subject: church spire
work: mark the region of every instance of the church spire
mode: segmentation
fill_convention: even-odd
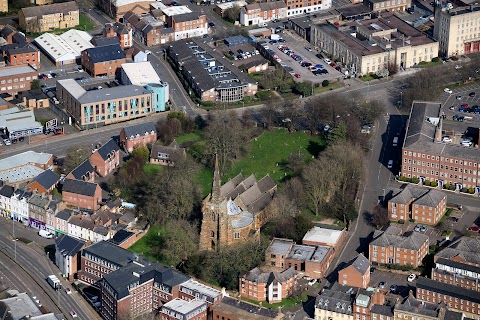
[[[219,154],[215,154],[215,163],[214,176],[212,190],[212,201],[217,203],[220,199],[221,195],[220,191],[221,185],[220,173],[218,155]]]

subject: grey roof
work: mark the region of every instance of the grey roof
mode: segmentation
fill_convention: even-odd
[[[390,201],[396,203],[401,204],[405,204],[409,203],[413,199],[414,204],[426,206],[436,208],[447,196],[442,192],[437,190],[431,189],[427,189],[412,185],[407,185],[404,189],[395,195],[393,197]]]
[[[96,152],[101,156],[103,160],[107,160],[120,150],[118,145],[117,144],[114,139],[110,139],[109,141],[99,148]]]
[[[133,283],[141,284],[154,279],[155,282],[166,287],[172,288],[181,284],[189,280],[191,278],[180,273],[172,268],[166,267],[164,265],[141,258],[134,262],[136,263],[131,263],[104,276],[102,281],[110,286],[117,294],[117,301],[129,295],[129,288]]]
[[[179,145],[174,141],[168,146],[164,146],[158,143],[153,144],[151,150],[150,157],[154,159],[160,159],[159,157],[159,153],[162,153],[168,157],[166,158],[160,158],[163,160],[169,160],[171,155],[172,155],[177,152],[184,153],[186,149],[180,148],[179,149]]]
[[[36,319],[42,316],[42,312],[40,310],[30,297],[25,293],[18,293],[14,296],[0,300],[0,314],[2,314],[2,319],[9,320],[34,319]]]
[[[15,189],[11,186],[7,185],[3,185],[0,189],[0,195],[5,197],[10,198],[14,193]]]
[[[107,100],[120,99],[143,94],[150,92],[141,86],[133,85],[126,85],[109,88],[105,88],[101,90],[95,90],[87,91],[78,98],[78,102],[82,104],[86,104],[98,102]]]
[[[52,14],[59,13],[68,14],[72,11],[79,11],[78,7],[75,1],[68,2],[58,3],[47,5],[38,6],[30,7],[26,7],[21,9],[25,17],[32,17]]]
[[[229,313],[235,314],[239,314],[246,313],[248,317],[250,314],[252,318],[247,318],[245,319],[264,318],[270,318],[274,319],[278,317],[278,312],[274,310],[264,308],[245,302],[228,297],[224,296],[220,304],[213,307],[213,309],[218,310],[224,310]],[[241,318],[244,318],[243,314]]]
[[[267,247],[267,252],[270,254],[281,255],[285,255],[290,252],[290,250],[294,244],[293,240],[289,239],[277,238],[273,238],[268,248]]]
[[[118,245],[120,244],[127,239],[131,237],[134,233],[123,229],[116,232],[116,233],[112,238],[108,240],[116,245]]]
[[[354,299],[354,291],[350,292],[348,291],[346,292],[342,290],[336,290],[332,289],[325,289],[320,293],[316,299],[316,308],[320,309],[334,312],[349,315],[353,315],[353,311],[352,307]]]
[[[81,249],[85,243],[85,241],[80,240],[67,235],[61,235],[55,239],[55,243],[56,249],[64,255],[69,256],[75,256]]]
[[[68,179],[64,179],[63,185],[62,192],[68,192],[76,194],[79,194],[87,196],[94,196],[98,186],[98,184],[94,183],[92,183],[80,180]]]
[[[441,250],[435,254],[435,257],[439,257],[447,259],[459,258],[470,264],[480,264],[480,239],[465,237],[461,237],[461,238],[452,243],[447,247]]]
[[[393,246],[399,248],[407,249],[412,250],[419,250],[424,243],[428,242],[429,238],[427,235],[417,232],[413,231],[402,235],[396,235],[385,231],[379,236],[373,240],[370,244],[381,247],[386,247]]]
[[[357,256],[357,257],[351,260],[349,264],[350,265],[362,275],[368,272],[369,268],[371,265],[370,261],[361,253]]]
[[[383,305],[374,304],[371,309],[371,313],[374,314],[378,314],[386,316],[393,318],[394,317],[394,313],[393,311],[394,307],[393,306]]]
[[[119,44],[119,39],[116,37],[96,37],[91,40],[92,44],[98,47],[103,46],[105,46]]]
[[[281,272],[261,272],[260,268],[255,268],[242,276],[242,277],[249,281],[261,283],[265,283],[267,286],[276,281],[279,282],[285,282],[291,279],[295,276],[295,269],[292,267]]]
[[[126,58],[125,54],[119,44],[115,44],[90,48],[85,50],[87,54],[93,63],[105,62],[115,60],[127,59]]]
[[[305,261],[310,259],[314,253],[316,248],[315,246],[299,245],[294,245],[291,250],[287,257],[287,259],[297,260],[301,261]]]
[[[47,190],[58,183],[59,179],[59,177],[56,173],[49,169],[48,169],[38,175],[31,183],[36,182],[38,183]]]
[[[10,25],[6,25],[5,27],[0,30],[0,36],[2,37],[6,37],[12,33],[16,32],[16,29]]]
[[[82,254],[84,257],[87,253],[103,259],[108,261],[118,266],[125,266],[134,261],[136,256],[138,255],[128,250],[122,248],[110,242],[106,241],[100,241],[82,250]]]
[[[176,22],[184,22],[198,20],[200,19],[200,15],[198,13],[194,12],[188,12],[190,13],[185,13],[172,16],[172,19]]]
[[[94,221],[92,221],[90,217],[86,217],[82,214],[81,213],[72,216],[69,221],[69,224],[73,225],[86,229],[94,231],[95,225]]]
[[[29,46],[26,46],[22,47],[12,48],[7,50],[8,54],[16,54],[27,53],[38,52],[38,50]]]
[[[127,138],[132,136],[141,135],[139,136],[145,135],[146,132],[150,133],[152,131],[156,133],[156,128],[154,123],[152,122],[146,122],[148,123],[143,123],[123,128],[124,131]]]
[[[409,296],[400,303],[396,305],[395,310],[413,313],[421,315],[430,317],[437,318],[441,309],[446,307],[445,303],[441,302],[439,304],[435,304],[426,302],[422,302],[418,300],[413,296]]]
[[[67,221],[69,220],[72,214],[73,213],[69,210],[61,210],[63,211],[59,211],[55,216],[57,218]]]
[[[433,102],[421,102],[415,101],[413,104],[410,115],[404,144],[404,148],[412,150],[416,150],[441,156],[447,156],[471,160],[478,161],[478,149],[466,147],[460,145],[452,144],[447,144],[440,142],[434,142],[436,126],[426,120],[430,117],[438,118],[441,110],[441,103]]]
[[[467,301],[474,302],[480,305],[480,296],[477,291],[468,289],[461,287],[442,282],[437,281],[423,277],[419,277],[416,283],[417,291],[418,293],[418,289],[422,289],[433,292],[438,293]]]
[[[85,177],[89,174],[93,174],[94,172],[95,171],[93,167],[90,163],[88,159],[87,159],[74,169],[71,173],[77,180],[83,180],[83,177]]]

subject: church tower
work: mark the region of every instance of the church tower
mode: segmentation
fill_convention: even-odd
[[[223,208],[225,202],[221,194],[221,179],[219,166],[218,155],[215,155],[215,165],[214,176],[211,194],[204,199],[202,206],[202,220],[199,246],[201,251],[206,250],[211,250],[213,251],[219,249],[222,235],[225,231],[227,222],[226,216],[221,213],[227,209]]]

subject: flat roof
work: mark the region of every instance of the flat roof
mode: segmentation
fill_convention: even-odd
[[[132,85],[142,86],[146,85],[150,83],[160,83],[161,79],[153,67],[150,61],[145,62],[125,63],[121,65],[123,71],[128,78]]]
[[[335,246],[338,242],[344,230],[339,230],[329,229],[315,226],[308,231],[305,235],[302,240],[303,242],[308,241],[312,242],[323,243],[331,246]]]
[[[10,313],[8,318],[17,319],[29,318],[43,315],[42,313],[29,296],[25,293],[19,293],[13,297],[0,300],[0,308],[5,314],[7,309]]]
[[[162,309],[167,308],[183,315],[185,315],[189,314],[197,309],[202,307],[203,306],[204,306],[206,310],[206,303],[203,301],[195,299],[193,300],[187,301],[179,298],[175,298],[175,299],[170,301],[162,306]]]
[[[277,254],[284,255],[288,253],[292,247],[294,243],[292,239],[274,238],[267,249],[267,253],[268,252],[272,254]]]
[[[72,60],[80,57],[82,51],[89,48],[93,48],[95,46],[90,42],[92,38],[87,32],[79,30],[72,29],[60,35],[57,35],[49,33],[45,33],[34,39],[35,43],[54,61],[63,61]]]
[[[22,130],[38,128],[42,128],[43,127],[41,123],[35,120],[35,116],[33,110],[19,111],[21,112],[12,113],[0,116],[0,128],[8,128],[8,132],[14,132]]]
[[[203,294],[211,297],[214,298],[221,296],[222,293],[220,291],[191,279],[190,280],[186,282],[181,284],[181,286],[189,289]]]
[[[115,7],[119,7],[132,4],[144,2],[154,2],[157,0],[112,0],[111,2]]]
[[[81,96],[87,92],[77,81],[72,78],[68,78],[70,79],[66,79],[58,80],[57,83],[59,84],[72,95],[75,99],[79,99]]]
[[[236,6],[241,7],[243,7],[247,5],[247,2],[243,1],[231,1],[233,2],[218,3],[217,6],[218,7],[223,10],[225,10],[231,8],[236,5]]]
[[[0,77],[4,77],[26,73],[32,73],[32,72],[36,74],[36,70],[29,66],[23,65],[25,66],[12,66],[0,68]]]
[[[163,13],[168,16],[172,16],[186,13],[190,13],[193,11],[186,6],[173,6],[169,7],[162,9]]]

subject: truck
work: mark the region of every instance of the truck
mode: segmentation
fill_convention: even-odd
[[[47,279],[47,281],[53,289],[58,290],[62,287],[60,280],[54,275],[49,275]]]
[[[38,233],[38,235],[44,238],[50,239],[53,238],[54,235],[50,232],[46,230],[39,230]]]
[[[280,38],[281,37],[277,34],[271,34],[270,37],[271,40],[277,40],[277,42]]]

